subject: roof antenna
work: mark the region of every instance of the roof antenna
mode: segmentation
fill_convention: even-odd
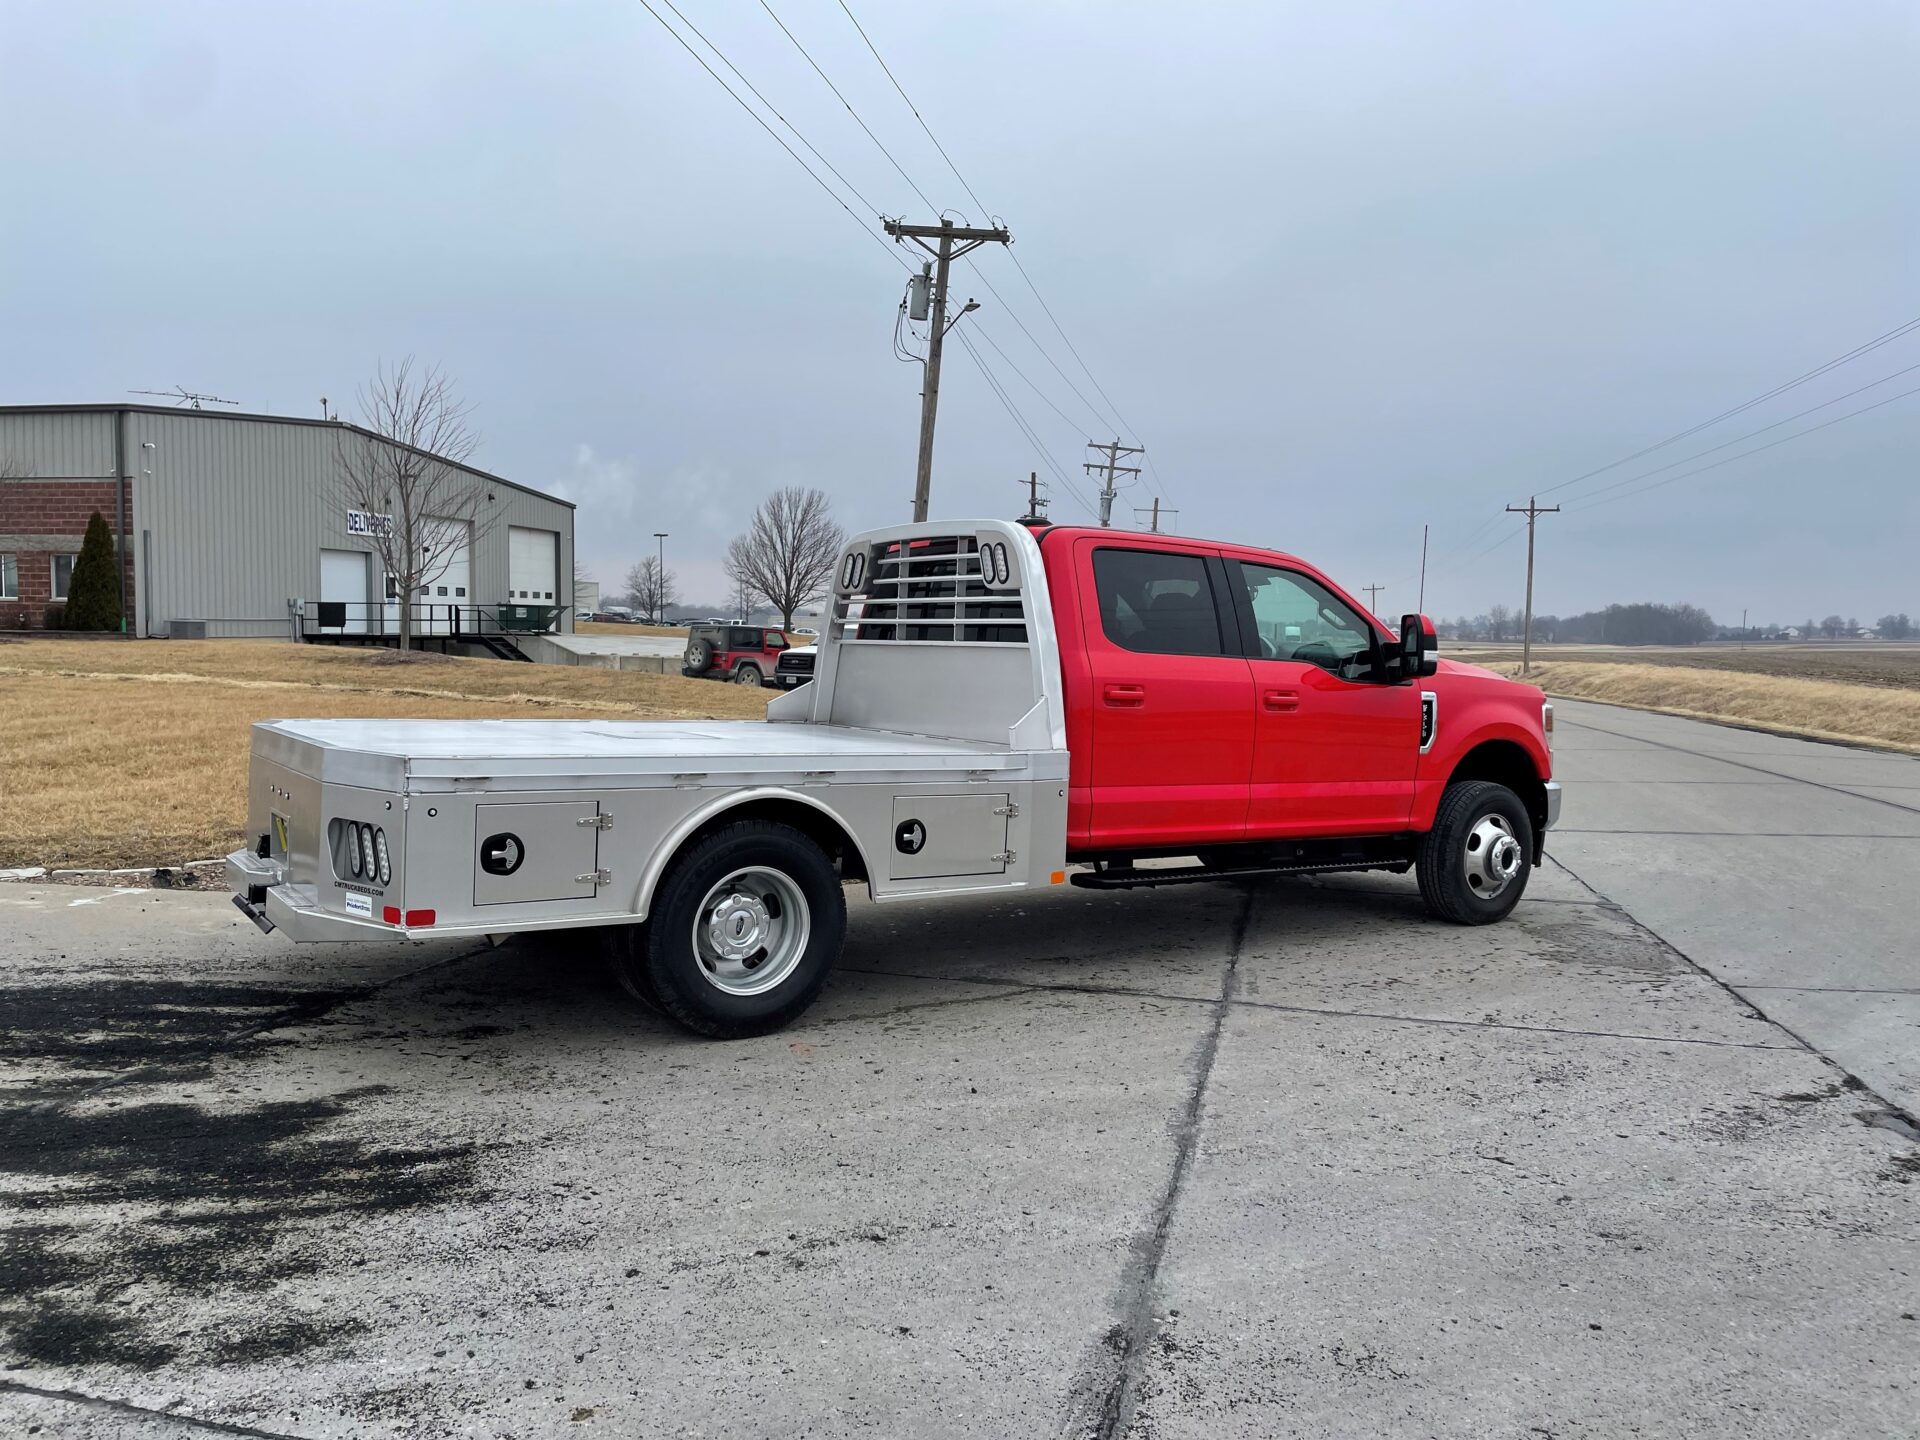
[[[207,393],[187,391],[184,387],[177,385],[170,390],[147,390],[141,389],[131,390],[127,393],[160,396],[173,399],[177,406],[186,406],[197,410],[202,408],[203,402],[208,403],[237,406],[241,402],[226,399]]]

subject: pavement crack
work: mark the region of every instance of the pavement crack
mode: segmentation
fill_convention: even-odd
[[[1806,1048],[1802,1042],[1788,1045],[1631,1032],[1623,1032],[1436,1016],[1423,1016],[1290,1004],[1241,998],[1237,994],[1227,1002],[1230,1009],[1250,1009],[1306,1016],[1375,1021],[1397,1024],[1565,1036],[1575,1038],[1615,1039],[1654,1044],[1749,1050],[1795,1050]],[[1185,1005],[1208,1006],[1219,1004],[1218,998],[1157,991],[1145,988],[1087,983],[1025,982],[1002,976],[941,976],[874,968],[840,967],[849,972],[936,983],[941,982],[1014,988],[1003,993],[1046,992],[1138,998]],[[1614,909],[1619,908],[1605,899],[1579,903]]]
[[[15,1393],[87,1407],[142,1419],[168,1421],[183,1427],[210,1434],[250,1437],[254,1440],[307,1440],[291,1433],[204,1419],[171,1411],[155,1409],[119,1400],[89,1395],[83,1392],[32,1385],[16,1381],[0,1379],[0,1394]]]
[[[1858,792],[1839,785],[1813,780],[1749,763],[1727,758],[1723,755],[1666,742],[1610,730],[1570,716],[1566,720],[1570,726],[1708,760],[1794,783],[1806,785],[1833,793],[1899,810],[1911,814],[1920,813],[1920,807]],[[1789,738],[1878,753],[1888,752],[1869,745],[1827,740],[1811,736],[1790,734]],[[1712,721],[1730,728],[1752,728],[1733,721]],[[1758,733],[1782,733],[1762,730]]]
[[[1125,1432],[1131,1421],[1139,1384],[1156,1327],[1154,1311],[1159,1288],[1159,1275],[1179,1202],[1197,1151],[1206,1100],[1226,1018],[1231,1011],[1238,990],[1238,969],[1256,895],[1248,888],[1232,923],[1229,953],[1207,1025],[1195,1053],[1188,1093],[1174,1121],[1175,1154],[1168,1180],[1144,1230],[1137,1237],[1120,1286],[1121,1320],[1107,1332],[1105,1352],[1097,1356],[1091,1369],[1076,1385],[1069,1409],[1069,1428],[1089,1440],[1112,1440]]]
[[[1791,1039],[1796,1047],[1815,1056],[1838,1072],[1848,1087],[1872,1098],[1884,1111],[1910,1127],[1920,1124],[1911,1113],[1876,1090],[1834,1057],[1775,1016],[1769,1014],[1740,988],[1718,976],[1664,936],[1587,881],[1555,855],[1548,854],[1547,859],[1576,883],[1592,894],[1607,901],[1623,919],[1662,946],[1697,974],[1716,986],[1749,1012]]]

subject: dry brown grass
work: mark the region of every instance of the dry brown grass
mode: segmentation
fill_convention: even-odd
[[[264,719],[392,716],[410,718],[761,718],[768,694],[684,677],[572,667],[538,666],[252,641],[103,643],[24,640],[0,645],[0,865],[83,867],[172,863],[225,853],[241,839],[250,725]]]
[[[640,636],[684,636],[689,632],[686,626],[663,626],[614,622],[578,621],[575,627],[577,633],[585,635]]]
[[[1594,700],[1694,718],[1733,722],[1782,733],[1877,746],[1920,754],[1920,691],[1869,685],[1658,664],[1552,661],[1535,664],[1530,679],[1552,695]],[[1520,668],[1516,661],[1487,661],[1488,667],[1515,676]]]
[[[1735,646],[1643,647],[1535,645],[1535,661],[1563,660],[1593,663],[1670,666],[1914,690],[1920,690],[1920,646],[1908,642],[1840,643]],[[1477,663],[1518,660],[1520,648],[1511,645],[1470,647],[1448,644],[1449,653]]]

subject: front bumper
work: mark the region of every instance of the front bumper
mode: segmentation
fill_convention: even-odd
[[[1562,788],[1560,782],[1549,780],[1544,785],[1546,797],[1546,828],[1551,829],[1558,824],[1561,812]]]
[[[813,675],[790,672],[782,672],[776,671],[772,678],[773,685],[782,689],[794,689],[811,682]]]

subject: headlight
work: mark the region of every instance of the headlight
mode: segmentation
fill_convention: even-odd
[[[384,829],[375,829],[375,845],[378,879],[383,886],[391,882],[391,872],[390,857]]]

